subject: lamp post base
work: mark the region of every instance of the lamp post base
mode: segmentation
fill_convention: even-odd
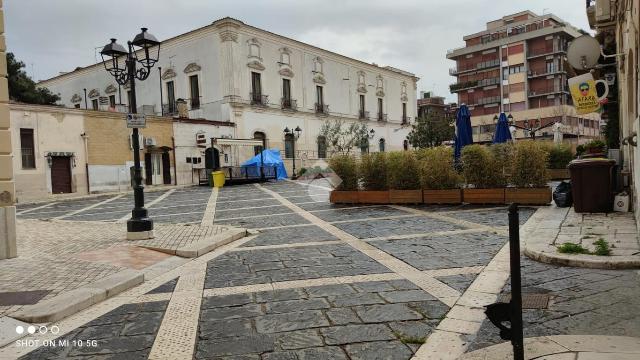
[[[142,240],[153,239],[154,237],[154,232],[155,231],[151,230],[149,231],[129,232],[127,232],[127,240],[133,240],[131,241],[138,240]]]
[[[142,218],[132,218],[127,221],[127,240],[136,240],[149,239],[154,237],[153,227],[153,220],[146,217]]]

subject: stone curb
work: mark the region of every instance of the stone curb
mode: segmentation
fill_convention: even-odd
[[[530,246],[525,246],[524,253],[527,257],[540,262],[557,265],[579,267],[598,269],[631,269],[640,268],[640,256],[601,256],[577,254],[573,255],[558,253],[556,248],[553,246],[544,247],[532,245]]]
[[[553,206],[545,208],[539,208],[530,218],[532,225],[531,232],[526,238],[523,248],[523,252],[527,257],[540,262],[556,265],[600,269],[625,269],[640,268],[640,256],[602,256],[579,254],[563,254],[558,252],[556,247],[551,244],[558,234],[561,226],[567,215],[569,208],[560,208]]]
[[[640,358],[640,338],[621,336],[577,335],[556,335],[530,338],[524,339],[525,359],[574,359],[577,355],[578,359],[582,358],[579,354],[584,354],[586,359],[621,359]],[[513,359],[512,345],[509,341],[464,354],[460,359],[465,360],[508,360]],[[572,357],[566,354],[574,355]]]
[[[143,282],[144,280],[144,275],[141,271],[131,270],[125,270],[98,281],[70,291],[65,292],[52,298],[34,305],[26,307],[9,316],[30,323],[46,323],[56,321],[76,313],[108,298],[118,294]]]
[[[193,258],[201,256],[222,246],[246,236],[248,233],[246,229],[240,228],[231,228],[223,232],[196,242],[190,244],[181,248],[176,249],[172,249],[153,246],[149,246],[140,244],[135,244],[136,246],[186,258]]]

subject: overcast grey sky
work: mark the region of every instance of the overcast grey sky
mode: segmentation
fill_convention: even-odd
[[[134,36],[143,25],[162,40],[208,24],[217,19],[230,16],[249,24],[323,48],[368,62],[392,66],[415,73],[419,77],[418,90],[432,90],[454,102],[457,98],[449,93],[448,85],[455,80],[448,75],[448,68],[454,65],[445,56],[448,49],[464,45],[462,39],[464,35],[484,30],[486,22],[508,14],[528,9],[538,13],[552,13],[580,28],[588,30],[584,0],[306,0],[106,0],[4,0],[7,48],[27,64],[27,71],[36,80],[49,78],[61,71],[69,71],[78,66],[85,66],[96,62],[96,48],[104,46],[110,37],[117,37],[123,43]]]

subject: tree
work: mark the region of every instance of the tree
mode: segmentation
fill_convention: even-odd
[[[439,146],[445,141],[452,140],[455,132],[454,128],[451,124],[451,120],[443,114],[428,113],[416,119],[416,121],[412,126],[412,131],[408,134],[407,139],[414,148],[423,148]]]
[[[16,59],[13,53],[9,52],[6,56],[7,63],[8,79],[9,95],[10,99],[15,101],[34,104],[54,104],[61,98],[57,95],[52,93],[47,89],[42,87],[36,87],[35,83],[26,73],[23,69],[25,65],[23,62]]]
[[[320,130],[319,135],[324,137],[327,145],[327,149],[332,155],[338,153],[344,155],[349,154],[354,147],[360,147],[367,135],[367,131],[366,124],[362,123],[353,122],[348,125],[345,124],[345,121],[336,119],[324,122]]]

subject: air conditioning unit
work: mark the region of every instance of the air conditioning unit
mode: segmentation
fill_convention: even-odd
[[[607,22],[611,20],[611,1],[609,0],[596,0],[595,11],[595,16],[596,22],[600,23],[601,22]]]
[[[156,146],[156,142],[155,138],[152,138],[148,137],[144,139],[144,142],[145,146]]]

